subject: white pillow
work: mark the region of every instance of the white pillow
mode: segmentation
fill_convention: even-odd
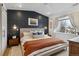
[[[32,34],[29,32],[23,32],[24,36],[27,36]]]

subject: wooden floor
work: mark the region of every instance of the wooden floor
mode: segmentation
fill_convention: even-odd
[[[22,56],[22,53],[20,45],[16,46],[14,46],[10,48],[7,48],[4,54],[4,56]],[[68,56],[68,50],[64,50],[62,51],[57,53],[51,56]]]
[[[20,45],[16,46],[14,46],[10,48],[7,48],[4,54],[4,56],[22,56],[22,53]]]

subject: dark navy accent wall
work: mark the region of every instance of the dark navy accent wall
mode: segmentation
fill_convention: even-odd
[[[47,29],[45,30],[45,34],[49,33],[48,32],[48,17],[41,14],[33,11],[29,11],[17,10],[7,10],[7,26],[8,38],[12,32],[12,28],[15,23],[16,25],[19,29],[22,28],[44,28],[46,25]],[[29,26],[28,23],[28,18],[34,18],[38,19],[38,26]]]

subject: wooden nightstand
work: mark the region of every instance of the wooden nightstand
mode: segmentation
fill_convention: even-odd
[[[16,39],[9,39],[8,45],[10,46],[14,46],[19,44],[19,38],[14,38]]]
[[[79,43],[71,41],[69,41],[69,56],[79,56]]]
[[[79,37],[75,37],[77,38],[67,40],[69,41],[69,56],[79,56]]]

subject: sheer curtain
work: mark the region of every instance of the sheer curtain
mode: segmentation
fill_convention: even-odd
[[[58,18],[55,18],[54,21],[53,28],[54,32],[58,32],[60,29],[60,21],[59,23]]]
[[[74,18],[72,14],[68,15],[70,19],[70,21],[73,27],[76,28],[75,21],[74,23]]]
[[[57,23],[55,30],[54,28],[54,32],[60,32],[61,26],[61,22],[57,22],[58,24]]]
[[[59,31],[57,30],[58,24],[58,19],[55,17],[53,17],[52,20],[52,29],[50,30],[49,31],[53,38],[54,36],[55,38],[55,32]]]
[[[79,25],[77,24],[79,24],[78,20],[79,22],[78,16],[79,18],[79,16],[74,14],[69,14],[71,15],[68,15],[73,26],[76,32],[79,32]]]

